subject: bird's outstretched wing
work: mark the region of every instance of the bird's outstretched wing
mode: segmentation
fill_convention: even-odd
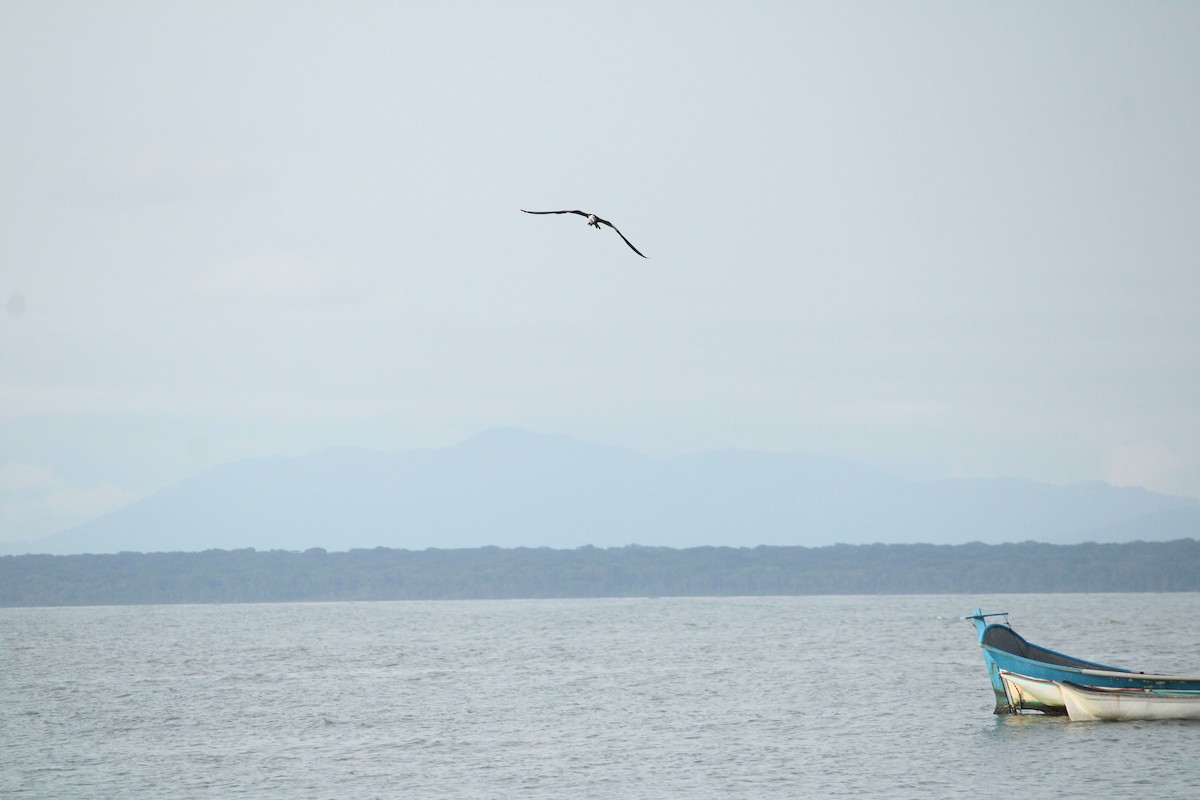
[[[632,250],[640,256],[644,258],[649,258],[642,253],[622,234],[618,228],[609,221],[596,217],[596,221],[605,225],[613,229]]]
[[[589,213],[579,210],[568,210],[546,211],[532,211],[521,209],[524,213],[537,214],[558,214],[571,213],[587,217]]]
[[[632,250],[640,256],[644,258],[648,258],[635,247],[620,231],[617,227],[610,222],[599,217],[595,217],[596,223],[601,223],[613,229]],[[595,216],[588,212],[577,210],[532,211],[521,209],[524,213],[537,214],[560,214],[571,213],[586,217]]]

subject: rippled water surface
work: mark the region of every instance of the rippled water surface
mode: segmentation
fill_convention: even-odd
[[[1081,656],[1146,670],[1200,673],[1200,594],[577,600],[0,609],[0,796],[18,798],[161,798],[194,797],[309,798],[687,798],[856,797],[927,798],[1200,797],[1200,725],[1193,723],[1077,723],[1039,716],[997,717],[971,625],[956,619],[974,607],[1011,612],[1013,625],[1033,641]]]

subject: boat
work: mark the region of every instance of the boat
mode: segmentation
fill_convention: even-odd
[[[1000,675],[1004,685],[1009,709],[1015,712],[1028,711],[1039,711],[1050,714],[1066,714],[1066,706],[1058,682],[1033,678],[1000,669]]]
[[[1173,693],[1147,689],[1109,689],[1085,686],[1065,681],[1056,684],[1063,698],[1069,718],[1073,721],[1087,721],[1102,720],[1121,721],[1167,719],[1200,719],[1200,692],[1184,691]]]
[[[1073,719],[1179,719],[1200,718],[1200,691],[1144,688],[1111,688],[1089,687],[1076,684],[1037,679],[1002,670],[1000,674],[1004,684],[1010,708],[1017,712],[1031,710],[1054,714],[1065,713]]]
[[[1024,710],[1035,710],[1051,714],[1067,713],[1065,702],[1060,705],[1038,701],[1017,708],[1011,701],[1001,671],[1030,679],[1060,683],[1066,682],[1088,687],[1152,690],[1165,695],[1200,691],[1200,676],[1153,674],[1098,663],[1067,655],[1029,642],[1011,628],[1007,612],[985,614],[976,608],[971,614],[962,618],[973,623],[989,674],[996,702],[995,714],[1018,713]],[[989,622],[994,618],[1003,618],[1003,622]]]

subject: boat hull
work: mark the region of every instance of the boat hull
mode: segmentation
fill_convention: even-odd
[[[1143,690],[1112,690],[1096,689],[1065,682],[1058,685],[1071,721],[1123,721],[1169,719],[1200,719],[1200,692],[1175,694]]]
[[[1066,714],[1067,710],[1059,684],[1053,681],[1041,680],[1001,670],[1000,675],[1005,687],[1008,706],[1014,711],[1038,711],[1049,714]]]

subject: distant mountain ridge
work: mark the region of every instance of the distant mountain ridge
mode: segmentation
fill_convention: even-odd
[[[403,549],[497,547],[731,546],[889,543],[1048,542],[1163,540],[1200,535],[1200,501],[1100,483],[1057,486],[1007,479],[909,481],[849,460],[802,454],[730,450],[659,459],[626,450],[511,429],[496,429],[451,447],[391,453],[344,447],[292,458],[257,458],[213,468],[75,528],[6,551],[56,554],[185,551],[244,548],[294,550],[386,547]]]

